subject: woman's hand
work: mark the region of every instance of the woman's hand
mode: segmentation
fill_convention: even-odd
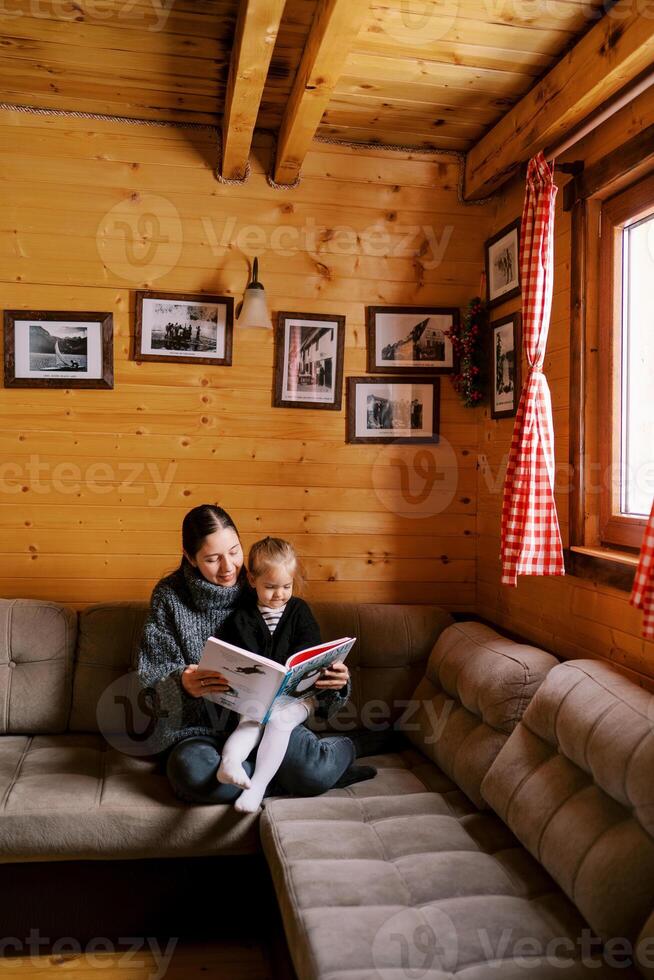
[[[350,674],[347,666],[342,662],[336,661],[328,668],[323,669],[320,675],[320,679],[316,681],[315,686],[320,689],[324,689],[339,690],[347,684]]]
[[[197,698],[209,693],[215,693],[227,691],[230,685],[225,677],[220,672],[208,669],[201,669],[196,665],[190,665],[181,673],[181,682],[184,689],[190,696]]]

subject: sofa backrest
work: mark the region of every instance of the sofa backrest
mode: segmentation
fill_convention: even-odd
[[[477,807],[486,809],[487,805],[481,794],[481,785],[489,767],[520,720],[528,704],[548,673],[558,662],[555,657],[537,648],[517,643],[502,636],[489,627],[477,622],[459,622],[444,630],[437,641],[429,658],[425,674],[413,693],[413,707],[407,712],[403,728],[413,743],[455,781]]]
[[[311,605],[324,639],[335,639],[345,636],[357,636],[357,641],[347,658],[352,680],[352,693],[349,705],[332,719],[328,727],[333,730],[346,732],[353,727],[382,727],[392,724],[404,712],[404,704],[424,673],[427,660],[437,638],[454,620],[439,606],[391,604],[371,604],[316,602]]]
[[[642,930],[642,937],[654,935],[654,920],[650,917],[654,907],[654,697],[602,661],[569,661],[552,670],[532,700],[521,721],[494,762],[481,786],[484,797],[530,852],[545,867],[604,941],[618,937],[635,944]]]
[[[370,706],[388,705],[389,723],[403,710],[396,702],[409,697],[424,669],[426,660],[437,636],[453,620],[449,614],[437,606],[363,604],[336,602],[311,603],[324,639],[335,639],[345,635],[357,637],[357,642],[347,659],[352,675],[352,705],[331,721],[330,727],[345,731],[360,724]],[[142,629],[148,613],[148,604],[120,602],[90,606],[79,614],[79,639],[75,669],[70,731],[98,731],[96,711],[99,698],[108,686],[136,664]]]
[[[149,609],[149,604],[142,602],[118,602],[90,606],[79,613],[79,628],[69,729],[75,732],[90,732],[98,730],[97,707],[100,697],[107,688],[136,664],[142,631]]]
[[[0,599],[0,734],[52,734],[66,731],[70,706],[74,655],[77,631],[77,617],[74,612],[54,603],[35,600]]]

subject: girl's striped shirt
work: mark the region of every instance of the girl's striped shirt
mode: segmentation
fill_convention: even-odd
[[[274,609],[266,606],[258,605],[257,607],[268,627],[271,634],[273,634],[279,622],[286,607],[286,604]]]

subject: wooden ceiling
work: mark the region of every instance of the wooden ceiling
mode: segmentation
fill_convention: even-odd
[[[374,141],[443,148],[468,149],[593,23],[588,13],[603,0],[478,0],[372,0],[358,19],[357,0],[346,0],[344,15],[361,28],[348,30],[343,46],[344,66],[320,123],[319,133],[357,141]],[[39,0],[12,0],[0,22],[2,99],[6,102],[119,114],[125,116],[218,123],[222,117],[239,0]],[[257,26],[279,13],[281,20],[257,119],[257,126],[278,130],[318,5],[315,0],[263,0]]]
[[[190,121],[224,126],[224,176],[243,175],[254,126],[274,131],[279,139],[274,179],[292,183],[314,134],[350,141],[469,151],[494,127],[583,36],[603,28],[603,0],[65,0],[63,0],[13,0],[0,23],[2,102],[159,120]]]

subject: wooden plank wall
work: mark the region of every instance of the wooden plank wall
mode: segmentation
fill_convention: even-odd
[[[628,604],[628,594],[578,577],[548,578],[519,578],[516,590],[500,585],[499,538],[502,484],[514,420],[491,420],[485,409],[480,432],[480,453],[478,522],[479,542],[477,608],[482,615],[565,658],[602,657],[613,661],[647,682],[654,676],[654,644],[641,638],[641,613]],[[554,295],[545,369],[552,394],[557,472],[557,506],[565,547],[568,542],[568,484],[570,280],[570,215],[563,211],[563,186],[567,178],[557,174],[558,193],[556,210]],[[580,159],[589,165],[654,122],[654,94],[642,96],[569,152],[564,159]],[[498,196],[494,230],[498,230],[522,213],[524,181],[516,179]],[[493,316],[520,308],[518,298],[493,311]]]
[[[252,177],[244,187],[225,187],[214,180],[215,145],[209,132],[35,116],[5,110],[1,114],[0,291],[3,308],[110,311],[114,314],[116,387],[110,391],[0,389],[0,596],[44,597],[80,607],[96,601],[147,598],[155,581],[178,561],[180,521],[190,506],[216,500],[233,513],[247,545],[264,533],[287,535],[295,541],[308,569],[310,599],[440,602],[457,609],[473,609],[475,592],[478,413],[461,408],[447,378],[442,383],[442,434],[456,454],[456,494],[445,511],[417,519],[401,516],[379,490],[396,485],[396,465],[375,446],[345,445],[345,413],[270,409],[273,349],[271,336],[236,330],[232,368],[134,362],[129,356],[136,288],[242,294],[248,274],[247,255],[257,254],[273,310],[341,313],[347,316],[346,375],[365,373],[365,304],[463,305],[477,291],[492,209],[457,203],[457,163],[384,151],[364,152],[314,143],[299,190],[276,192],[264,180],[271,152],[263,137],[256,143]],[[396,457],[411,465],[414,450],[400,446]],[[442,260],[433,261],[433,243]]]

